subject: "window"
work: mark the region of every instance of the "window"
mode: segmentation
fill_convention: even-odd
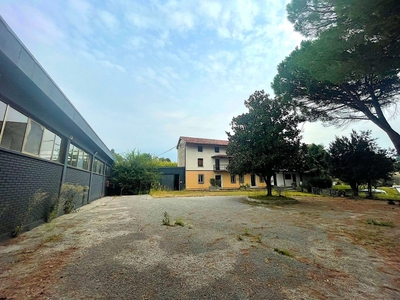
[[[90,168],[90,155],[84,152],[82,160],[83,160],[82,164],[82,168],[86,170],[89,170]]]
[[[292,178],[291,174],[285,174],[285,180],[291,180]]]
[[[56,135],[50,131],[46,129],[45,129],[43,134],[42,145],[41,147],[39,156],[42,158],[46,159],[51,160],[52,156],[52,154],[55,142]]]
[[[106,165],[105,168],[105,175],[110,176],[111,174],[111,170],[110,166]]]
[[[239,175],[239,183],[243,184],[244,182],[244,175]]]
[[[198,146],[198,152],[203,152],[203,146]]]
[[[94,162],[93,167],[93,171],[94,173],[103,174],[104,170],[104,163],[97,159],[95,159]]]
[[[231,178],[231,182],[232,184],[236,183],[236,175],[231,175],[230,178]]]
[[[5,125],[3,131],[1,143],[1,147],[21,152],[28,120],[28,118],[16,110],[9,106],[8,108]]]
[[[202,158],[198,158],[198,167],[203,167],[203,159]]]
[[[215,149],[215,153],[219,153],[220,151],[219,147],[216,146]]]
[[[0,137],[1,135],[2,127],[4,122],[5,114],[7,107],[7,106],[4,102],[0,101]]]
[[[51,159],[53,161],[60,161],[61,157],[61,138],[56,135],[56,136],[53,149],[53,153]]]
[[[204,175],[202,174],[198,174],[198,183],[200,184],[204,184]]]
[[[68,155],[68,160],[67,164],[71,166],[79,168],[85,170],[90,170],[90,162],[91,156],[81,149],[72,144],[71,143]]]
[[[61,156],[60,153],[62,139],[35,121],[22,114],[8,105],[1,101],[0,102],[0,136],[1,140],[0,145],[1,147],[40,157],[41,158],[54,161],[59,161]]]
[[[259,176],[259,181],[260,183],[264,183],[265,181],[263,176]]]
[[[27,152],[35,155],[39,155],[40,148],[43,134],[43,128],[37,123],[29,119],[28,122],[26,133],[25,141],[23,149],[24,152]]]

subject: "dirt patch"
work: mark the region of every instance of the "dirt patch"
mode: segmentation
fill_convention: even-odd
[[[360,201],[341,198],[297,198],[299,204],[279,206],[246,205],[244,197],[213,197],[154,199],[148,196],[104,198],[84,207],[78,212],[58,218],[51,223],[40,226],[0,245],[0,298],[11,299],[83,299],[94,298],[119,299],[301,299],[400,299],[400,207],[388,205],[384,202],[368,200]],[[165,210],[175,219],[180,218],[191,226],[170,227],[161,225]],[[366,219],[395,223],[395,228],[367,224]],[[290,253],[290,257],[280,253]]]

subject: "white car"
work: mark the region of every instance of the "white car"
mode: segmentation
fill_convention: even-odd
[[[374,193],[378,193],[387,194],[387,192],[383,190],[377,189],[372,189],[373,194]],[[361,192],[368,192],[368,189],[363,189],[361,190],[359,191]]]

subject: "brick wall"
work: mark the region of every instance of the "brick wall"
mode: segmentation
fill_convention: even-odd
[[[31,212],[25,223],[29,224],[37,221],[44,220],[46,214],[55,202],[58,196],[63,166],[59,164],[47,161],[1,149],[0,152],[0,236],[12,232],[21,221],[29,206],[29,202],[36,192],[40,191],[48,193],[48,197],[41,204],[36,206]]]
[[[92,201],[101,197],[104,196],[104,189],[105,177],[101,175],[95,174],[93,174],[92,181],[92,183],[90,195],[90,201]]]
[[[81,170],[70,167],[67,167],[66,177],[65,178],[65,182],[68,183],[77,184],[83,186],[89,186],[90,180],[90,172],[88,171]],[[74,208],[78,208],[86,204],[87,204],[87,196],[83,195],[85,196],[80,197],[76,197],[74,201]]]

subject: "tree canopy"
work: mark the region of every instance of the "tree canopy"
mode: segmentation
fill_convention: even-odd
[[[358,188],[360,184],[368,184],[369,195],[372,196],[372,185],[380,179],[388,179],[394,169],[394,160],[389,151],[379,148],[375,140],[370,137],[370,131],[363,131],[359,134],[353,130],[349,138],[344,136],[338,137],[330,144],[329,148],[331,171],[332,175],[349,184],[353,190],[354,195],[358,195]]]
[[[297,156],[299,152],[300,142],[300,131],[297,125],[304,120],[296,114],[292,107],[285,102],[278,98],[272,99],[263,91],[256,91],[245,102],[248,112],[240,115],[233,118],[230,124],[233,133],[227,132],[229,143],[227,149],[227,154],[232,156],[228,168],[229,172],[236,174],[254,173],[264,178],[267,185],[267,195],[272,196],[271,178],[275,173],[284,170],[293,168]]]
[[[111,181],[116,184],[121,188],[121,194],[135,194],[148,193],[152,185],[153,184],[158,182],[159,176],[157,160],[151,154],[143,153],[134,150],[125,154],[115,154],[117,160],[112,169],[112,176]]]
[[[332,39],[331,47],[343,47],[343,51],[352,56],[351,58],[362,62],[362,64],[354,65],[352,61],[349,61],[350,66],[355,66],[357,70],[361,69],[363,74],[367,70],[373,69],[375,74],[381,75],[386,74],[390,70],[399,70],[400,66],[400,2],[396,0],[293,0],[287,5],[288,19],[294,24],[294,28],[308,38],[317,39]],[[361,55],[360,59],[356,59]]]
[[[309,190],[312,187],[324,188],[328,188],[332,187],[332,181],[329,174],[329,153],[325,150],[323,145],[317,145],[313,143],[309,145],[303,144],[300,153],[302,165],[295,169],[302,171],[301,172],[302,174],[306,174],[306,182],[303,182],[304,186],[306,186]]]
[[[388,134],[396,149],[400,154],[400,136],[388,123],[386,115],[395,114],[395,107],[400,95],[400,33],[400,2],[391,0],[373,0],[369,1],[353,0],[293,0],[287,7],[289,20],[295,24],[295,29],[313,39],[302,42],[300,47],[295,49],[278,67],[278,73],[272,84],[275,93],[287,100],[295,100],[311,121],[318,119],[340,126],[350,121],[369,120],[373,122]]]

